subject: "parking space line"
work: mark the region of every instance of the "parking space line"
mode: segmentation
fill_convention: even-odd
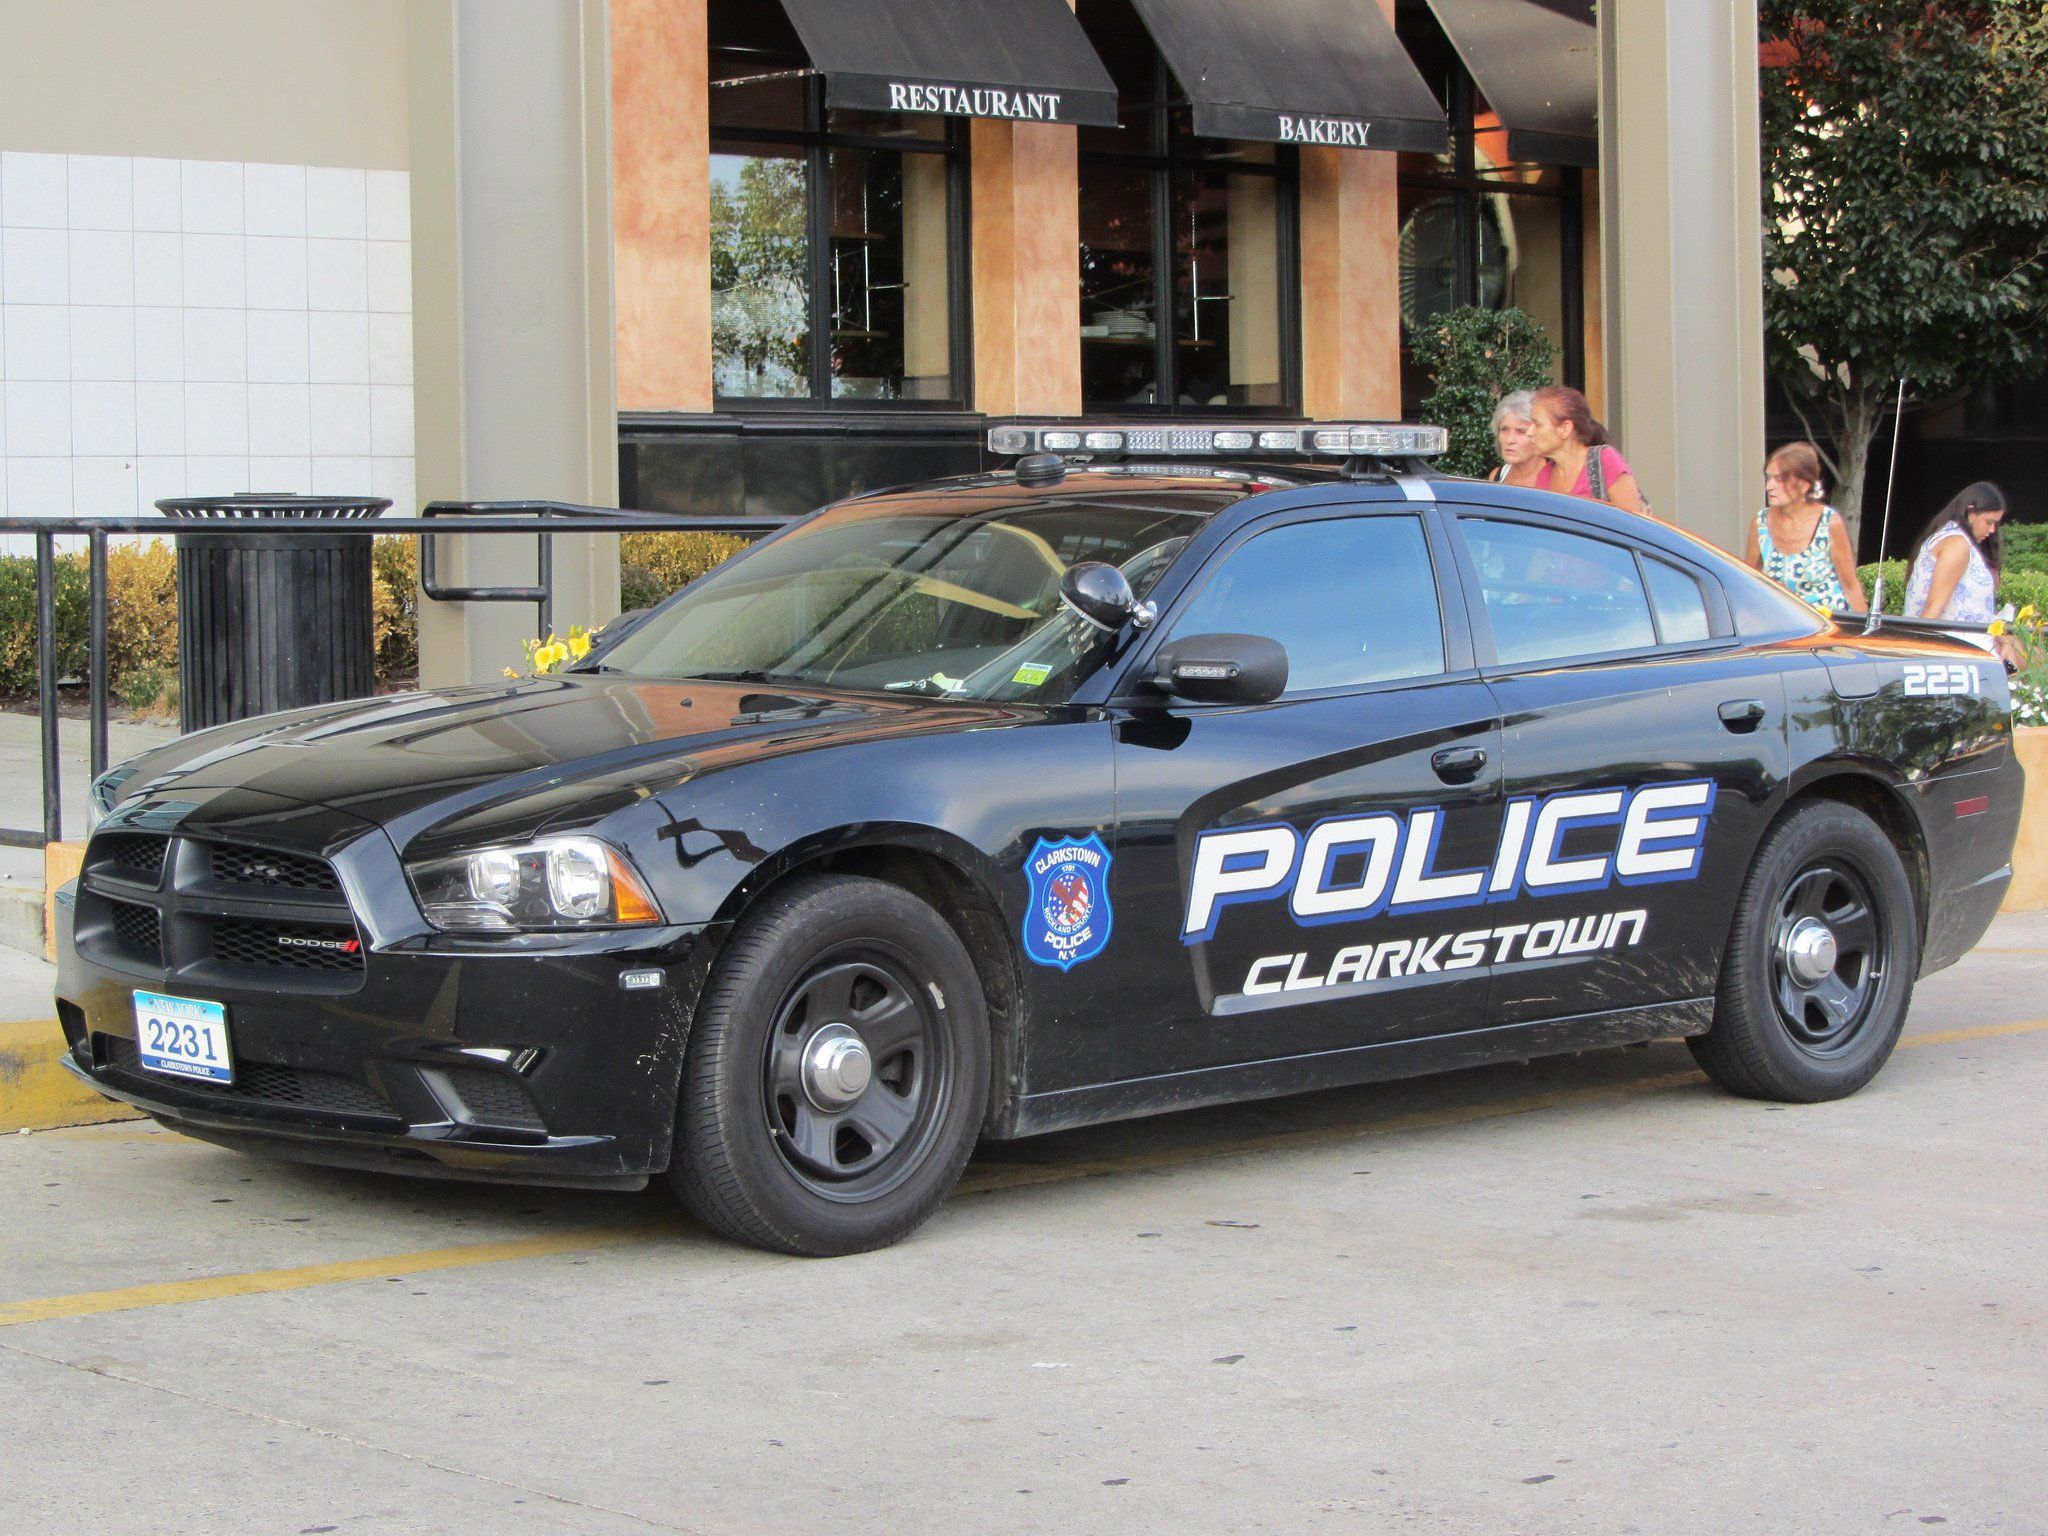
[[[680,1222],[575,1230],[533,1237],[361,1259],[0,1303],[0,1328],[36,1322],[408,1275],[650,1242],[689,1230]],[[1617,1083],[1566,1089],[1508,1100],[1393,1115],[1382,1119],[1191,1146],[1174,1147],[1086,1162],[1000,1166],[970,1172],[955,1190],[958,1195],[976,1195],[1199,1163],[1260,1152],[1288,1150],[1420,1130],[1464,1125],[1546,1110],[1622,1100],[1705,1083],[1704,1073],[1688,1069]],[[1899,1040],[1900,1051],[2048,1031],[2048,1017],[1912,1035]]]
[[[516,1259],[560,1255],[649,1240],[681,1231],[680,1224],[663,1223],[640,1226],[582,1229],[516,1239],[289,1268],[223,1275],[109,1290],[0,1303],[0,1328],[48,1320],[292,1290],[362,1280],[398,1278],[432,1271],[471,1267]]]

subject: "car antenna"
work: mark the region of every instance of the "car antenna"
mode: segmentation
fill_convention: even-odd
[[[1880,536],[1878,570],[1869,602],[1864,634],[1874,633],[1881,623],[1884,585],[1883,565],[1893,498],[1906,382],[1902,375],[1899,381],[1894,420],[1894,432]]]

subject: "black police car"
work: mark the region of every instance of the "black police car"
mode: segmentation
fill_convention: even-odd
[[[566,675],[303,710],[193,734],[110,772],[62,943],[58,1006],[76,1074],[182,1132],[249,1151],[391,1171],[633,1187],[663,1172],[710,1226],[766,1248],[826,1255],[883,1245],[915,1229],[953,1184],[978,1136],[1004,1138],[1203,1104],[1675,1036],[1731,1091],[1793,1102],[1840,1097],[1870,1081],[1895,1044],[1917,976],[1952,963],[1982,935],[2007,885],[2022,793],[2003,670],[1984,652],[1930,631],[1829,620],[1684,532],[1587,501],[1426,474],[1432,429],[999,427],[991,448],[1029,455],[1007,471],[849,499],[768,537],[615,635]]]

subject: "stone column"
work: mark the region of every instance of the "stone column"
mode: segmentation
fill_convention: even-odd
[[[1301,350],[1304,412],[1312,419],[1401,419],[1398,157],[1391,153],[1308,145],[1300,154]],[[1396,0],[1379,0],[1391,24]]]
[[[1764,396],[1757,34],[1755,0],[1689,0],[1684,4],[1603,5],[1598,9],[1601,62],[1600,130],[1606,417],[1657,512],[1737,552],[1761,494]]]
[[[416,471],[420,500],[547,498],[600,505],[616,505],[618,481],[613,299],[608,6],[604,0],[413,0],[410,21]],[[535,609],[524,605],[421,603],[422,681],[430,686],[494,678],[521,659],[520,640],[534,633]],[[564,536],[554,541],[556,627],[603,622],[619,609],[616,537]],[[527,585],[536,580],[536,543],[525,536],[442,542],[442,579],[468,585]]]
[[[618,403],[622,410],[708,412],[712,407],[707,0],[611,0],[611,69],[613,196],[615,203]]]
[[[1081,412],[1080,339],[1079,201],[1076,130],[1069,126],[975,119],[970,129],[972,307],[974,331],[974,408],[990,415],[1032,414],[1077,415]]]

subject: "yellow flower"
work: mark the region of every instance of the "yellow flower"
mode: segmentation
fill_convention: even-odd
[[[2006,621],[1999,619],[1993,619],[1988,626],[1988,633],[1994,637],[2004,635],[2007,631]]]
[[[2016,617],[2016,623],[2025,624],[2034,622],[2038,617],[2036,607],[2032,604],[2027,604],[2020,609]]]
[[[579,632],[572,632],[568,645],[569,655],[575,659],[579,660],[587,656],[591,648],[591,641],[587,635]]]
[[[517,680],[522,676],[519,672],[512,668],[508,668],[501,669],[504,677],[509,680]]]

